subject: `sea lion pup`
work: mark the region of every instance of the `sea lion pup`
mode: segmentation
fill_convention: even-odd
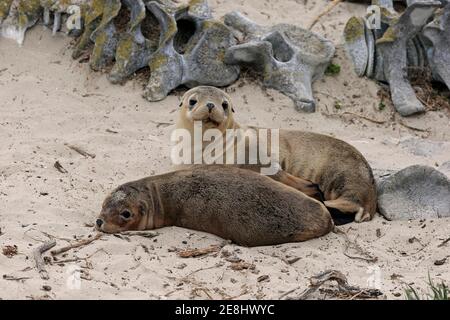
[[[171,226],[176,226],[211,233],[244,246],[260,246],[302,241],[322,236],[330,232],[334,227],[330,214],[323,204],[294,189],[255,172],[231,166],[212,166],[198,166],[192,169],[176,171],[124,184],[113,191],[104,201],[101,212],[96,222],[97,229],[104,232],[113,233],[131,230],[147,230]]]
[[[360,152],[346,142],[324,135],[316,133],[281,129],[279,133],[279,163],[282,170],[271,177],[278,181],[295,188],[318,199],[316,185],[320,190],[326,207],[338,210],[343,213],[355,214],[355,221],[359,222],[371,220],[375,213],[377,200],[375,181],[369,164]],[[201,86],[190,90],[182,97],[177,128],[186,129],[192,133],[194,129],[194,121],[201,121],[203,133],[208,129],[217,129],[225,135],[226,129],[237,129],[242,127],[234,119],[233,114],[236,108],[231,99],[226,93],[217,88]],[[262,166],[251,165],[245,168],[257,170]],[[210,142],[204,142],[203,149],[207,147]],[[262,128],[249,127],[258,130]]]

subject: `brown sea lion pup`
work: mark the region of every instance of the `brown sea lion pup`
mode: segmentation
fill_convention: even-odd
[[[295,188],[318,199],[316,185],[321,191],[324,203],[329,208],[336,209],[344,213],[355,214],[355,221],[359,222],[371,220],[375,213],[377,200],[375,181],[369,164],[360,152],[346,142],[324,135],[316,133],[281,129],[279,133],[279,163],[282,170],[271,177],[276,180]],[[195,121],[201,121],[203,132],[208,129],[218,129],[225,135],[226,129],[236,129],[241,127],[234,119],[235,106],[229,95],[217,88],[201,86],[190,90],[182,97],[177,127],[193,131]],[[249,169],[258,170],[259,166],[248,166]],[[207,146],[209,142],[205,142],[203,148]],[[258,130],[262,128],[248,127]]]
[[[330,214],[323,204],[294,189],[255,172],[231,166],[199,166],[192,169],[176,171],[124,184],[113,191],[105,200],[96,224],[98,230],[109,233],[116,233],[131,230],[148,230],[170,226],[176,226],[211,233],[244,246],[260,246],[302,241],[322,236],[330,232],[334,227]]]

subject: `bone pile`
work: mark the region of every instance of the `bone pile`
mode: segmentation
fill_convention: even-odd
[[[278,90],[290,97],[300,111],[313,112],[315,105],[310,83],[322,76],[334,53],[334,46],[330,41],[300,27],[285,24],[267,28],[258,26],[238,13],[232,13],[227,16],[224,23],[214,18],[206,0],[192,0],[187,4],[177,4],[169,0],[148,1],[144,0],[0,0],[0,30],[3,37],[13,39],[22,45],[28,29],[40,23],[50,28],[54,34],[64,32],[78,39],[72,54],[74,59],[89,60],[90,67],[95,71],[107,71],[109,80],[113,83],[123,83],[141,69],[149,66],[150,76],[143,95],[148,101],[158,101],[163,99],[174,89],[181,85],[192,87],[203,85],[222,87],[232,84],[239,78],[241,65],[264,66],[265,72],[260,72],[264,85]],[[237,34],[245,35],[246,41],[241,42]]]
[[[412,68],[431,71],[433,80],[444,83],[450,89],[450,4],[445,0],[436,1],[422,0],[408,0],[406,10],[401,14],[396,11],[392,0],[373,0],[372,4],[375,11],[364,17],[353,17],[347,22],[344,33],[346,48],[353,61],[355,72],[360,76],[366,76],[381,81],[389,83],[392,100],[397,111],[404,117],[425,111],[424,105],[419,101],[411,84],[408,80],[408,71]],[[373,25],[377,13],[381,19],[379,28]]]

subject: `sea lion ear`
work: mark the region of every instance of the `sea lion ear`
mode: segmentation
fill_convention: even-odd
[[[181,101],[179,105],[179,107],[182,107],[183,105],[183,101]]]
[[[234,114],[235,112],[235,111],[233,107],[231,109]]]
[[[139,200],[139,207],[138,205],[139,214],[142,216],[144,216],[148,214],[148,206],[146,202],[141,200],[140,202]]]

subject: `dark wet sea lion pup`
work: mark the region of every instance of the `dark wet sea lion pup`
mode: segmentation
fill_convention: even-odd
[[[323,204],[294,189],[255,172],[230,166],[214,166],[197,167],[193,169],[176,171],[124,184],[113,191],[106,199],[96,223],[98,229],[103,232],[114,233],[131,230],[148,230],[171,226],[176,226],[211,233],[245,246],[258,246],[303,241],[325,235],[333,229],[334,225],[329,213]]]

